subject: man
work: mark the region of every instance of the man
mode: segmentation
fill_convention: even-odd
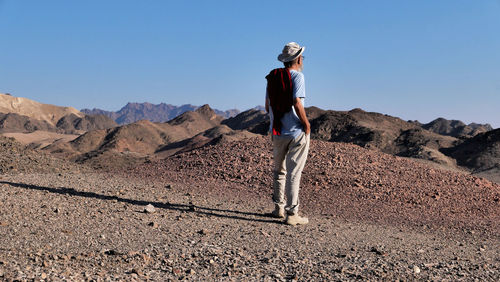
[[[285,67],[273,70],[266,76],[267,84],[265,107],[270,116],[271,122],[270,129],[272,136],[274,161],[273,198],[275,209],[272,213],[273,217],[284,218],[286,213],[285,223],[290,225],[307,224],[309,219],[298,215],[299,203],[299,188],[302,171],[306,162],[310,139],[310,125],[304,109],[305,89],[304,75],[302,74],[304,57],[302,55],[305,49],[294,42],[287,43],[278,57],[279,61],[283,62]]]

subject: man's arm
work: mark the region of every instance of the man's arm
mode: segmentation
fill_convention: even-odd
[[[297,97],[294,101],[294,108],[304,128],[306,135],[309,135],[310,133],[310,124],[307,118],[305,110],[302,104],[301,99]]]

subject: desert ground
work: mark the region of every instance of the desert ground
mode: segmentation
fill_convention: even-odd
[[[268,215],[273,207],[271,200],[271,145],[266,135],[240,140],[221,139],[217,142],[165,158],[136,164],[132,167],[100,170],[54,158],[50,155],[26,148],[15,142],[4,142],[0,164],[3,172],[0,178],[0,278],[7,281],[42,280],[74,280],[97,281],[111,280],[268,281],[422,280],[473,281],[498,281],[500,277],[500,204],[500,185],[459,171],[442,170],[410,159],[397,157],[349,144],[313,140],[307,166],[304,172],[301,194],[301,212],[311,220],[306,226],[288,226]]]
[[[256,108],[224,118],[207,105],[198,107],[130,103],[116,113],[94,109],[99,115],[85,114],[69,107],[59,107],[0,93],[0,280],[9,281],[335,281],[369,280],[374,281],[500,281],[500,130],[485,125],[441,119],[425,124],[361,110],[335,111],[311,107],[307,109],[312,126],[311,147],[301,183],[300,212],[311,220],[306,226],[289,226],[272,216],[272,144],[266,132],[270,121],[266,113]]]

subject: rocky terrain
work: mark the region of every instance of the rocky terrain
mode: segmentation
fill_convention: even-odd
[[[166,122],[140,121],[104,129],[92,126],[110,119],[70,114],[60,117],[55,127],[78,134],[47,133],[43,126],[53,126],[49,121],[7,112],[9,126],[17,131],[3,134],[15,137],[24,143],[0,135],[0,280],[13,281],[36,280],[101,280],[289,281],[399,280],[500,281],[500,185],[498,180],[500,148],[499,129],[467,135],[445,134],[439,126],[427,130],[420,124],[358,109],[346,112],[328,111],[313,107],[306,109],[313,125],[310,154],[301,182],[301,212],[310,218],[309,225],[292,227],[272,217],[271,184],[272,150],[269,136],[264,135],[269,125],[268,115],[258,109],[249,110],[229,119],[225,119],[205,104],[193,111],[187,111]],[[23,116],[23,122],[14,122],[18,116]],[[459,128],[454,122],[450,127]]]
[[[109,117],[121,125],[123,125],[136,122],[140,120],[147,120],[153,122],[166,122],[176,117],[185,112],[194,111],[200,107],[189,104],[178,106],[164,103],[156,104],[146,103],[129,103],[116,112],[103,110],[95,108],[93,109],[82,109],[81,112],[92,115],[104,115]],[[224,111],[214,109],[217,115],[227,118],[237,115],[240,111],[235,109]]]
[[[206,105],[191,112],[186,112],[166,123],[155,123],[145,120],[104,130],[96,130],[90,131],[69,142],[57,143],[46,146],[42,150],[50,152],[57,156],[70,159],[82,163],[88,162],[96,164],[100,167],[114,166],[118,164],[135,163],[131,158],[142,159],[157,153],[161,156],[171,155],[191,143],[191,148],[203,145],[222,134],[234,135],[234,131],[230,129],[219,131],[215,128],[224,119]],[[110,165],[102,165],[103,161]],[[246,136],[244,132],[242,137]]]
[[[500,183],[500,129],[494,130],[479,134],[472,138],[466,140],[458,146],[447,149],[445,152],[456,159],[459,165],[467,167],[473,168],[475,173],[494,180]]]
[[[32,173],[36,172],[41,173],[56,173],[73,171],[71,172],[86,172],[91,171],[90,168],[84,166],[76,165],[72,162],[56,158],[45,152],[31,149],[11,138],[0,136],[0,175],[7,174],[17,174]]]
[[[449,169],[467,169],[473,173],[497,182],[500,178],[499,169],[491,165],[491,163],[499,163],[498,155],[500,155],[500,141],[494,138],[481,138],[494,132],[488,124],[484,125],[474,124],[467,125],[458,121],[451,121],[440,118],[428,124],[423,124],[413,121],[405,121],[398,118],[378,113],[366,112],[360,109],[354,109],[350,111],[341,111],[323,110],[316,107],[310,107],[305,110],[311,123],[311,139],[349,143],[376,150],[393,155],[407,157],[431,162]],[[231,118],[227,119],[222,122],[233,129],[245,129],[255,133],[266,134],[269,126],[269,120],[265,112],[251,109]],[[488,160],[489,168],[478,162],[463,162],[459,156],[465,145],[460,145],[463,143],[470,147],[478,146],[490,148],[486,150],[478,150],[477,157]]]
[[[465,280],[496,281],[500,278],[499,234],[500,210],[500,186],[489,181],[459,172],[443,171],[421,163],[348,144],[313,141],[301,192],[301,211],[311,219],[310,225],[295,227],[287,226],[268,215],[272,208],[269,183],[271,163],[269,139],[265,137],[254,136],[235,141],[222,138],[211,144],[157,161],[149,161],[132,169],[118,170],[109,173],[89,172],[72,163],[71,170],[52,173],[47,170],[38,173],[11,171],[0,176],[0,232],[2,243],[0,250],[0,278],[7,281],[22,280],[223,280],[305,281],[316,280]]]
[[[117,113],[107,113],[97,110],[88,112],[107,114],[126,125],[119,126],[109,118],[102,116],[91,116],[83,114],[68,114],[59,119],[54,128],[45,119],[38,120],[13,113],[7,113],[0,117],[0,132],[24,132],[31,136],[9,135],[21,140],[31,140],[40,134],[29,134],[33,132],[43,131],[70,134],[83,134],[77,138],[67,136],[59,139],[54,139],[44,136],[32,142],[31,147],[42,148],[58,156],[81,162],[93,162],[102,168],[102,161],[95,158],[114,158],[128,162],[133,158],[145,159],[150,156],[162,158],[180,151],[186,151],[209,143],[223,135],[245,138],[248,132],[265,135],[269,126],[269,117],[257,107],[226,119],[207,105],[188,111],[196,106],[188,105],[177,107],[166,104],[130,103]],[[491,164],[487,167],[480,162],[464,161],[459,157],[463,142],[474,147],[480,139],[474,137],[491,132],[491,125],[470,124],[466,125],[459,121],[439,118],[427,124],[421,124],[416,121],[405,121],[396,117],[355,109],[348,111],[323,110],[315,107],[306,108],[312,127],[311,138],[319,140],[349,143],[398,156],[413,158],[434,163],[449,169],[465,169],[494,181],[499,181],[498,168]],[[490,149],[478,151],[480,158],[498,164],[496,154],[500,154],[498,147],[499,140],[492,138],[486,146]],[[48,105],[28,101],[25,107],[20,101],[16,108],[25,108],[37,105],[43,108]],[[137,119],[164,120],[179,112],[183,113],[165,122],[152,122],[145,120],[128,123]],[[224,124],[234,131],[221,127],[210,132],[203,132]],[[9,99],[20,99],[5,95]],[[46,143],[53,139],[53,144]]]

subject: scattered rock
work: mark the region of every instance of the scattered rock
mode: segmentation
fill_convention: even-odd
[[[110,250],[105,250],[103,253],[107,255],[113,256],[120,255],[120,253],[112,249]]]
[[[379,248],[373,247],[372,247],[370,251],[376,253],[377,255],[386,256],[387,256],[387,253],[384,251],[377,249]]]
[[[149,204],[144,208],[144,212],[147,213],[154,213],[156,211],[155,207],[151,204]]]
[[[135,274],[139,276],[144,276],[144,274],[141,269],[135,268],[133,268],[130,272],[131,274]]]
[[[413,268],[413,272],[416,274],[419,274],[421,271],[419,267],[415,265]]]

